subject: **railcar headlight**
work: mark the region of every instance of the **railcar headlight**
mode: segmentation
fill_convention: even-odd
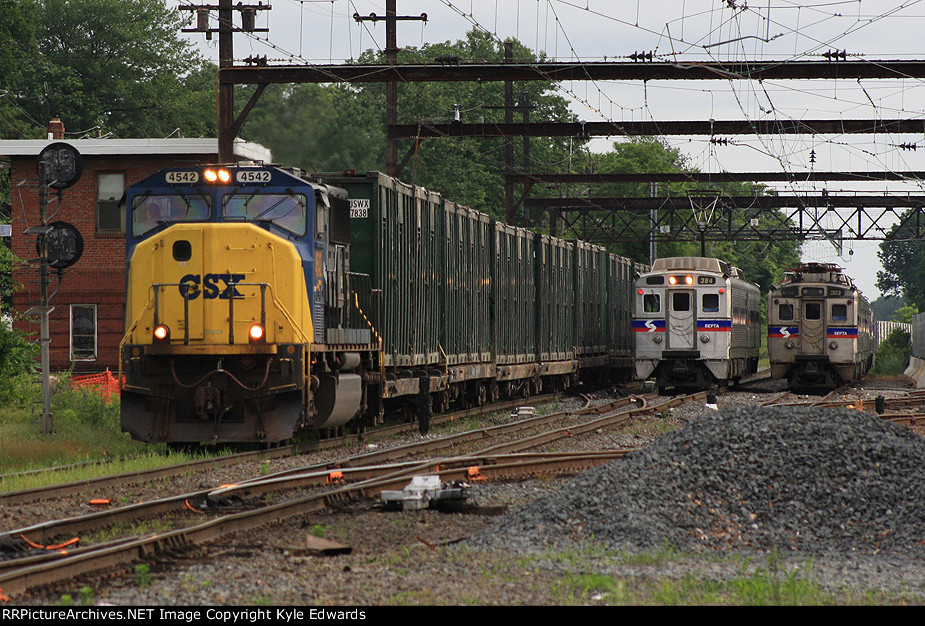
[[[829,348],[832,350],[834,350],[838,348],[838,346],[837,342],[833,341],[829,343]]]
[[[706,343],[710,342],[710,336],[705,334],[701,334],[699,338],[702,343]]]
[[[669,276],[668,279],[668,283],[671,285],[676,285],[677,283],[678,282],[676,277],[674,276]]]
[[[792,349],[796,346],[795,345],[793,341],[788,341],[785,343],[785,347],[788,349]]]
[[[684,280],[685,284],[690,285],[692,285],[694,281],[692,276],[685,276]]]
[[[652,339],[654,343],[661,343],[662,339],[662,336],[658,334],[654,334]]]
[[[166,325],[160,324],[154,328],[153,333],[153,337],[155,342],[160,343],[165,343],[169,341],[170,337],[170,330]]]
[[[265,340],[265,330],[263,326],[259,324],[252,324],[248,331],[249,343],[263,343]]]

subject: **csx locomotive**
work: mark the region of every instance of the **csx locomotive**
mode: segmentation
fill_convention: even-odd
[[[714,385],[737,381],[747,374],[757,372],[761,337],[760,298],[759,288],[745,280],[741,270],[715,258],[687,257],[669,257],[655,260],[650,272],[642,274],[636,281],[636,312],[633,322],[636,350],[635,370],[637,378],[644,379],[654,376],[660,391],[670,387],[680,389],[706,389]]]
[[[241,164],[231,167],[178,167],[157,172],[129,188],[126,193],[127,275],[126,333],[121,348],[125,384],[122,396],[121,428],[140,441],[188,444],[215,442],[269,444],[288,440],[302,429],[328,430],[377,424],[386,412],[403,412],[426,432],[432,411],[571,387],[583,381],[606,381],[632,376],[632,278],[640,267],[595,245],[545,236],[498,222],[429,191],[378,173],[307,174],[275,166]]]
[[[807,263],[787,271],[781,283],[773,287],[768,296],[768,348],[772,379],[786,378],[792,388],[833,388],[861,377],[869,370],[873,360],[873,320],[871,308],[851,279],[836,264]]]

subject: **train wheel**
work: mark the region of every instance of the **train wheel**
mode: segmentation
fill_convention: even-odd
[[[487,398],[487,394],[485,386],[480,382],[476,382],[476,405],[480,407],[486,403]]]

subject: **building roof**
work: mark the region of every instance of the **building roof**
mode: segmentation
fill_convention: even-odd
[[[105,156],[148,155],[171,155],[218,154],[218,140],[214,138],[169,138],[163,139],[137,138],[135,139],[83,139],[63,141],[75,148],[82,155]],[[8,161],[12,157],[36,157],[49,144],[59,142],[56,140],[42,139],[40,140],[0,140],[0,161]],[[270,150],[259,144],[236,139],[234,143],[234,153],[237,158],[244,160],[272,162],[272,155]]]

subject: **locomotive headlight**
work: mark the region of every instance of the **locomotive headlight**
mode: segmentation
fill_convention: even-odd
[[[166,325],[160,324],[154,328],[153,335],[154,341],[162,343],[164,342],[168,342],[170,338],[170,330]]]
[[[248,331],[248,335],[250,343],[261,343],[265,341],[265,330],[262,325],[258,324],[253,324]]]
[[[701,342],[706,344],[710,342],[710,336],[705,334],[701,334],[699,338]]]
[[[231,179],[230,172],[226,169],[208,169],[203,172],[203,177],[207,182],[212,183],[220,182],[221,183],[228,183]]]

